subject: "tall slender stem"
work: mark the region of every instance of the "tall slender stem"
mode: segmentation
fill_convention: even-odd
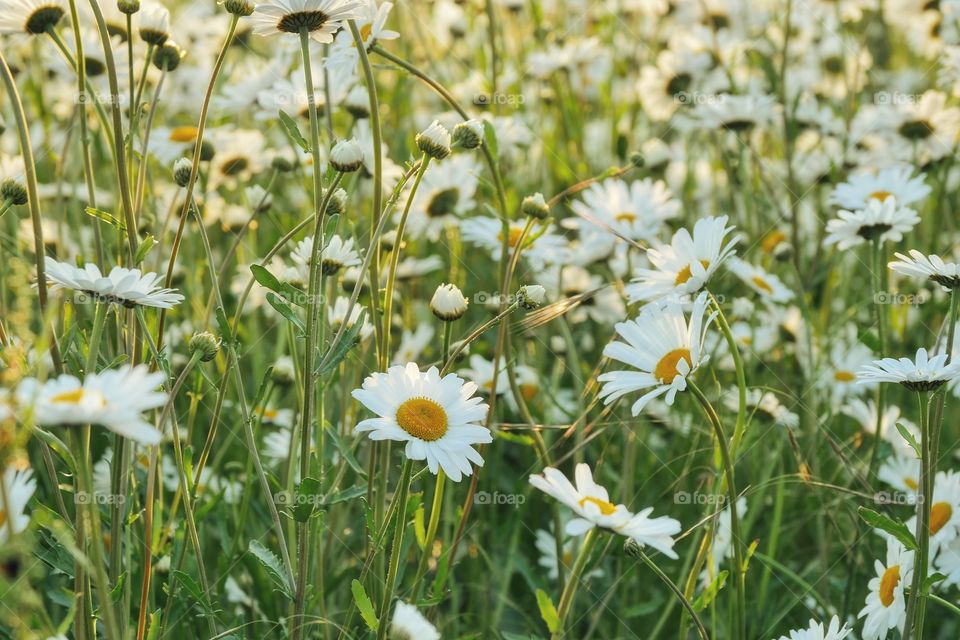
[[[377,638],[381,640],[385,638],[388,627],[387,620],[393,596],[402,551],[406,520],[406,503],[408,498],[412,466],[412,461],[408,458],[404,463],[395,499],[397,505],[391,553],[387,577],[380,609],[380,621]]]
[[[926,599],[921,592],[927,577],[929,548],[931,504],[933,497],[933,479],[936,463],[932,455],[932,443],[929,414],[930,406],[930,396],[928,391],[917,391],[920,416],[921,444],[921,465],[920,492],[918,497],[920,510],[917,519],[915,533],[917,544],[916,558],[910,592],[907,604],[903,640],[909,640],[913,637],[922,640],[922,630]]]
[[[563,589],[557,610],[558,620],[558,632],[553,634],[553,640],[558,640],[564,636],[566,619],[572,608],[573,602],[591,553],[598,538],[598,532],[596,526],[585,535],[576,559]],[[558,562],[563,560],[558,557]]]
[[[741,532],[739,515],[737,511],[737,495],[733,463],[724,431],[718,415],[712,405],[701,390],[692,380],[688,379],[687,384],[701,405],[713,427],[717,441],[726,478],[726,484],[735,567],[733,572],[736,591],[735,595],[736,599],[735,615],[737,632],[735,638],[746,639],[745,599],[743,549],[743,540]]]

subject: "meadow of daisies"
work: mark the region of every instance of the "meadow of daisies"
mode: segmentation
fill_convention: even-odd
[[[960,285],[960,2],[910,0],[0,0],[0,639],[324,639],[953,640],[960,637]]]

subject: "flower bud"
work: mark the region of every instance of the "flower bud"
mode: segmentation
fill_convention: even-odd
[[[174,41],[168,39],[160,46],[156,50],[153,57],[153,64],[162,71],[173,71],[178,67],[185,53]]]
[[[19,206],[28,203],[28,194],[24,185],[12,179],[7,179],[0,184],[0,200],[9,204]]]
[[[124,14],[128,15],[132,15],[136,13],[140,10],[140,0],[118,0],[117,5],[119,11]]]
[[[466,313],[468,306],[468,302],[459,288],[452,284],[441,284],[436,290],[431,300],[430,305],[431,310],[436,317],[441,320],[447,322],[451,322],[460,318]]]
[[[442,159],[447,157],[451,152],[451,137],[449,131],[439,123],[436,119],[429,127],[416,136],[416,143],[419,149],[425,154],[434,159]]]
[[[247,0],[224,0],[223,4],[225,9],[230,13],[242,17],[250,16],[254,10],[254,3]]]
[[[465,149],[475,149],[479,147],[483,144],[484,136],[484,124],[474,118],[465,122],[456,125],[453,132],[453,143]]]
[[[348,140],[340,140],[333,148],[330,155],[330,162],[336,170],[343,173],[350,173],[358,170],[363,166],[364,154],[363,149],[359,143],[354,139]]]
[[[546,219],[549,215],[550,209],[542,194],[538,192],[530,196],[525,197],[521,204],[521,211],[525,216],[541,220]]]
[[[190,178],[192,171],[192,163],[190,159],[183,157],[174,162],[173,173],[174,182],[180,187],[187,187],[189,184]]]
[[[533,310],[540,306],[545,301],[545,288],[540,285],[529,285],[519,288],[517,295],[517,299],[520,306],[526,310]]]
[[[189,343],[188,350],[191,356],[198,355],[201,362],[208,362],[213,360],[216,356],[220,348],[221,342],[216,336],[209,332],[200,332],[193,335]]]

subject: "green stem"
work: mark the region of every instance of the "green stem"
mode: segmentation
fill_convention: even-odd
[[[404,464],[397,490],[397,495],[395,499],[397,504],[392,548],[387,578],[380,610],[380,620],[377,636],[378,640],[384,640],[389,626],[388,621],[389,613],[395,587],[396,579],[399,568],[406,522],[406,503],[408,498],[412,466],[412,461],[407,459]]]
[[[440,518],[446,475],[441,468],[437,475],[429,522],[426,534],[424,548],[411,589],[414,601],[418,596],[418,590],[421,581],[426,572],[428,561],[433,549]],[[447,325],[453,324],[448,322]]]
[[[736,590],[735,594],[736,600],[735,612],[737,633],[735,637],[742,639],[746,639],[745,599],[743,549],[743,539],[741,533],[739,515],[737,511],[737,496],[733,463],[724,431],[720,419],[712,405],[700,389],[692,380],[688,379],[687,384],[701,405],[713,427],[720,452],[726,478],[727,493],[735,567],[733,572]]]
[[[746,404],[747,388],[742,357],[738,345],[720,304],[714,296],[710,293],[710,300],[716,311],[718,324],[730,350],[734,363],[738,388],[738,407],[737,418],[730,448],[733,456],[736,456],[746,428]]]
[[[644,552],[639,544],[629,540],[625,546],[625,550],[628,554],[641,559],[671,591],[691,617],[693,619],[702,640],[710,640],[707,632],[695,609],[679,588]]]
[[[919,502],[920,510],[917,519],[915,533],[918,547],[906,613],[903,640],[910,640],[914,635],[918,640],[922,640],[922,632],[926,598],[921,594],[927,576],[929,547],[931,502],[933,498],[933,476],[936,464],[931,455],[930,408],[930,397],[928,391],[917,391],[920,415],[921,445],[921,470]]]
[[[583,574],[594,546],[598,538],[598,532],[596,527],[588,532],[585,536],[569,577],[565,584],[557,610],[558,620],[558,630],[553,635],[553,640],[558,640],[563,637],[565,628],[566,619],[569,614]]]

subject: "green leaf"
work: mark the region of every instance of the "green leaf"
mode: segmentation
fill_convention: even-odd
[[[921,447],[911,432],[901,423],[897,421],[896,426],[898,431],[903,438],[911,447],[915,452],[918,459],[922,458]]]
[[[279,110],[279,116],[280,120],[288,135],[294,143],[298,145],[305,153],[311,152],[309,144],[300,131],[299,127],[295,120],[282,110]]]
[[[417,543],[420,549],[425,549],[426,545],[426,533],[424,523],[425,516],[423,504],[416,511],[414,517],[414,530]]]
[[[721,570],[711,583],[692,604],[693,608],[698,612],[704,610],[711,604],[718,594],[724,587],[728,574],[728,570]]]
[[[149,617],[149,622],[147,634],[147,640],[158,640],[161,626],[160,624],[161,616],[161,609],[158,609],[151,613]]]
[[[374,609],[373,605],[362,584],[355,578],[351,584],[351,588],[355,603],[363,619],[370,630],[376,632],[379,627],[379,621]]]
[[[355,457],[350,449],[349,445],[337,434],[335,429],[328,429],[324,432],[333,442],[339,453],[355,473],[362,477],[366,477],[366,470]]]
[[[149,252],[156,243],[154,236],[152,234],[148,234],[141,243],[136,254],[134,264],[137,265],[141,264]]]
[[[346,330],[339,343],[332,345],[332,351],[328,351],[329,356],[326,354],[318,359],[316,374],[322,376],[334,371],[345,358],[350,350],[355,346],[358,340],[358,336],[363,326],[366,315],[365,311],[360,314],[355,323]],[[328,360],[324,366],[320,366],[324,360]]]
[[[357,485],[350,488],[335,492],[325,499],[323,503],[326,506],[335,504],[351,500],[366,494],[368,487],[365,485]]]
[[[86,207],[85,212],[86,214],[105,222],[121,230],[126,230],[126,227],[123,221],[106,211],[92,207]]]
[[[174,570],[172,573],[173,577],[187,590],[193,600],[199,604],[206,614],[213,615],[213,609],[202,590],[195,580],[190,576],[182,571]]]
[[[932,587],[936,584],[946,579],[946,575],[939,573],[935,573],[926,577],[921,589],[921,593],[925,595],[929,593]]]
[[[230,323],[223,308],[219,306],[215,309],[215,314],[219,331],[223,343],[227,348],[231,348],[235,343]]]
[[[536,596],[541,616],[547,626],[549,631],[553,634],[559,633],[561,625],[557,611],[549,595],[541,589],[536,589]]]
[[[493,158],[496,159],[499,153],[498,144],[498,140],[495,127],[493,125],[489,120],[483,120],[484,132],[484,142],[488,147]]]
[[[880,341],[876,333],[871,331],[863,333],[859,338],[861,342],[875,352],[882,352]]]
[[[907,550],[913,551],[917,550],[917,544],[913,535],[905,524],[887,517],[873,510],[861,506],[858,510],[860,517],[868,524],[872,527],[879,529],[893,536],[904,545]]]
[[[306,328],[303,322],[292,309],[287,302],[274,293],[270,292],[266,294],[266,299],[271,306],[286,319],[290,322],[302,333],[306,333]]]
[[[111,600],[116,603],[120,601],[120,599],[123,595],[123,589],[127,576],[127,572],[125,571],[120,574],[114,587],[111,591]]]
[[[268,270],[260,265],[256,264],[249,266],[253,276],[258,283],[274,292],[280,292],[281,288],[281,282]]]
[[[294,505],[292,510],[294,519],[298,522],[306,522],[311,516],[319,499],[320,483],[317,479],[310,477],[305,477],[299,484],[296,491]]]
[[[292,600],[293,596],[286,577],[286,573],[278,557],[270,550],[257,540],[254,539],[249,542],[249,550],[265,568],[272,579],[282,593]]]

